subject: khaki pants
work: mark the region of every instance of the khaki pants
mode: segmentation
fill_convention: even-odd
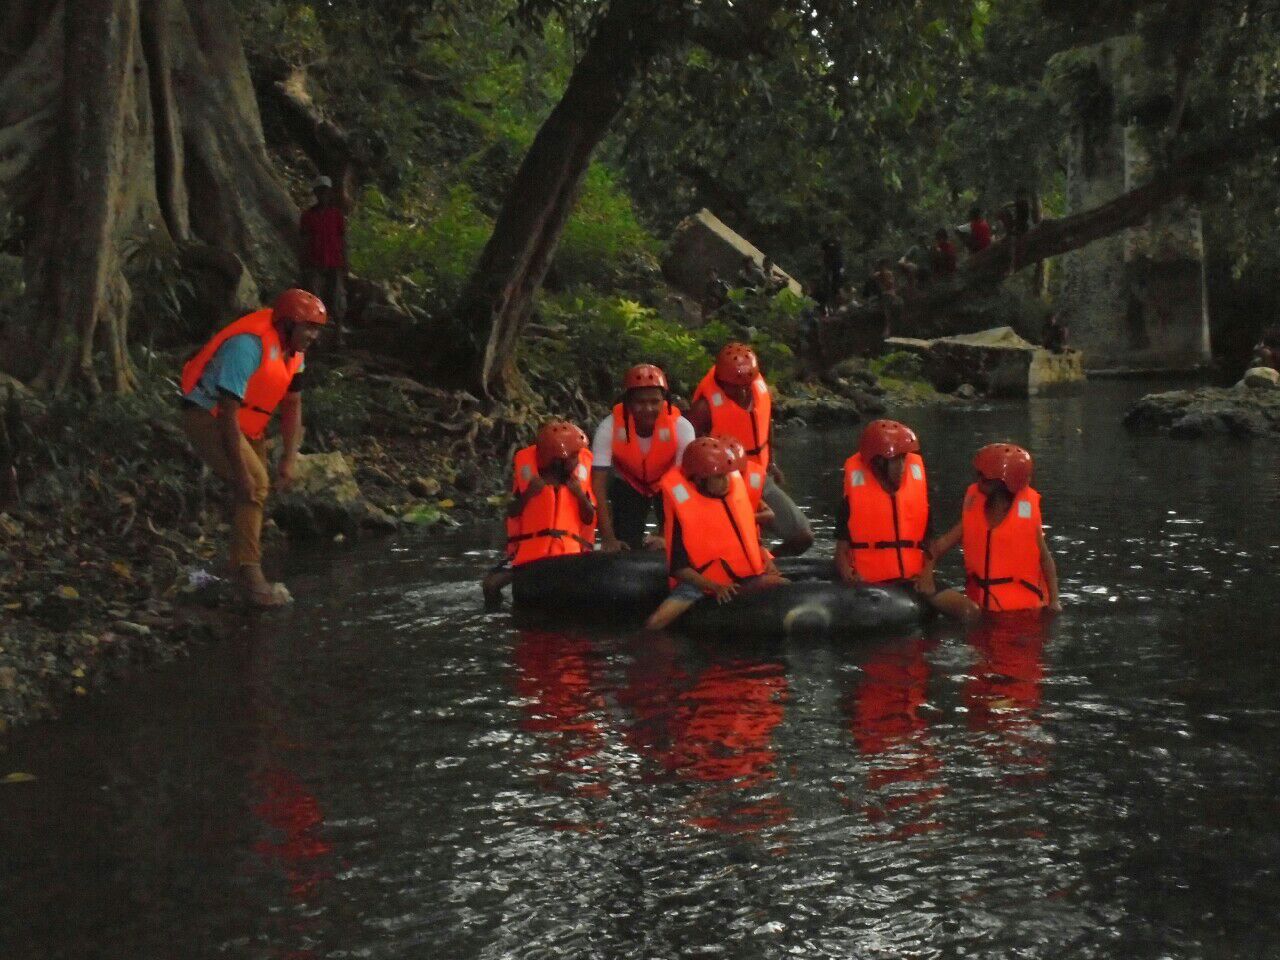
[[[234,496],[230,564],[237,572],[242,566],[261,564],[261,531],[269,485],[269,473],[266,464],[264,440],[251,441],[241,436],[241,455],[253,480],[253,496],[247,500],[240,494],[237,473],[224,451],[221,427],[217,418],[203,409],[187,408],[182,415],[184,430],[200,457],[216,475],[231,485]]]

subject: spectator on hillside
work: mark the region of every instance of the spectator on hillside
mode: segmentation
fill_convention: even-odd
[[[301,244],[302,287],[322,299],[335,328],[339,345],[343,342],[345,303],[346,298],[345,287],[347,263],[345,219],[330,177],[322,176],[315,181],[313,189],[316,199],[315,205],[302,213],[299,224]]]
[[[707,280],[704,289],[701,303],[704,320],[727,303],[729,298],[730,289],[727,283],[719,276],[718,271],[713,268],[708,270]]]
[[[1045,321],[1042,334],[1042,347],[1056,354],[1066,351],[1067,337],[1067,327],[1059,323],[1056,313],[1050,313]]]
[[[842,243],[834,236],[827,236],[821,244],[823,278],[819,287],[822,300],[826,303],[831,303],[844,283],[845,267]]]
[[[927,236],[919,233],[914,244],[903,256],[898,263],[908,280],[908,286],[915,289],[921,289],[928,285],[931,273],[931,249]]]
[[[935,277],[947,278],[953,276],[957,269],[957,250],[949,238],[948,231],[944,228],[939,228],[935,235],[935,242],[930,255],[931,272]]]
[[[1252,365],[1280,370],[1280,327],[1273,326],[1262,331],[1259,342],[1255,345]]]
[[[980,253],[991,245],[992,237],[992,230],[990,224],[985,218],[980,207],[974,205],[969,212],[968,246],[970,254]]]

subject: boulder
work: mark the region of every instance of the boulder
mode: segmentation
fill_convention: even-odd
[[[361,493],[349,463],[341,453],[300,455],[295,486],[287,492],[274,492],[269,502],[272,518],[289,536],[301,539],[316,538],[331,539],[337,535],[352,536],[364,529],[393,530],[398,525],[396,520],[367,501]]]
[[[673,286],[700,302],[706,289],[709,272],[715,269],[721,278],[732,285],[742,266],[745,257],[750,256],[757,265],[762,265],[765,254],[722,222],[709,211],[705,209],[679,222],[661,266],[663,275]],[[783,277],[794,294],[803,295],[802,285],[775,264],[775,275]]]
[[[1280,435],[1280,390],[1237,388],[1201,388],[1194,390],[1171,391],[1147,395],[1135,403],[1126,414],[1124,422],[1130,429],[1168,431],[1172,437],[1195,438],[1213,435],[1227,435],[1245,439]]]
[[[887,349],[918,354],[925,358],[926,374],[936,388],[945,392],[953,391],[967,383],[989,396],[1033,396],[1083,382],[1085,378],[1081,353],[1071,350],[1055,353],[1036,346],[1022,338],[1011,327],[999,327],[975,333],[925,340],[914,338],[890,338],[885,341]]]
[[[1241,381],[1236,386],[1240,388],[1265,389],[1269,390],[1280,389],[1280,371],[1270,367],[1255,367],[1246,371]]]

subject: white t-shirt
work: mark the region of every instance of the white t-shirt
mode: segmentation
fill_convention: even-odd
[[[593,469],[606,469],[612,465],[612,451],[614,431],[614,422],[612,414],[600,423],[595,432],[592,447]],[[696,437],[693,425],[682,415],[676,422],[677,458],[675,463],[680,464],[685,449]],[[641,452],[647,454],[652,444],[652,437],[637,437]]]

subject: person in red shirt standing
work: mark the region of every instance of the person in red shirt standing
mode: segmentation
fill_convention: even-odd
[[[975,206],[969,211],[969,249],[971,254],[976,254],[988,248],[992,241],[992,229],[979,207]]]
[[[336,327],[338,344],[342,344],[344,326],[346,261],[345,219],[330,177],[322,176],[317,179],[313,188],[317,204],[302,213],[300,220],[301,248],[301,263],[303,270],[303,286],[323,300]]]

